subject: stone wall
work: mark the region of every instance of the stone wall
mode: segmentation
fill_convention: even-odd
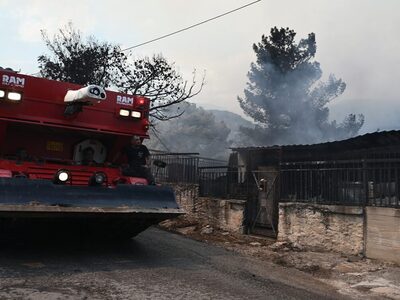
[[[366,234],[366,257],[395,262],[400,264],[400,209],[376,207],[367,207],[366,212],[367,225]]]
[[[349,255],[360,255],[365,254],[367,257],[400,263],[400,209],[372,207],[363,208],[355,206],[340,206],[303,203],[279,203],[279,212],[278,241],[288,243],[306,250],[331,251],[338,252]],[[227,200],[198,197],[198,185],[179,185],[173,186],[176,194],[177,201],[187,213],[183,218],[187,221],[197,223],[203,226],[209,225],[214,228],[218,228],[226,231],[243,233],[243,225],[246,201],[231,199]]]
[[[279,203],[279,212],[278,241],[287,242],[309,250],[330,251],[353,255],[363,254],[364,250],[364,231],[364,219],[362,207],[323,205],[300,203]]]
[[[201,224],[228,231],[243,233],[243,225],[246,201],[231,199],[217,199],[201,197],[198,196],[198,185],[186,185],[181,184],[173,186],[174,188],[178,204],[186,211],[185,219],[195,220]]]
[[[190,214],[195,211],[196,204],[198,203],[199,188],[198,184],[176,184],[171,186],[174,189],[177,202],[180,206],[182,208],[186,211],[187,214]]]
[[[222,199],[205,198],[201,197],[196,208],[195,214],[201,219],[204,224],[207,224],[213,227],[232,232],[243,233],[243,226],[245,206],[245,201],[241,200],[229,199],[228,200]]]

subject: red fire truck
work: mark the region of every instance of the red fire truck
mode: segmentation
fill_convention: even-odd
[[[131,237],[144,230],[151,225],[183,213],[176,202],[173,190],[168,187],[148,185],[146,179],[127,176],[123,175],[122,166],[111,165],[112,158],[123,147],[128,144],[132,135],[138,135],[143,139],[148,138],[150,99],[106,90],[99,86],[91,85],[84,87],[73,84],[24,75],[8,70],[0,69],[0,234],[17,233],[22,231],[25,235],[58,235],[62,230],[74,235],[90,236]],[[89,164],[84,163],[84,152],[88,147],[92,149],[93,161]]]

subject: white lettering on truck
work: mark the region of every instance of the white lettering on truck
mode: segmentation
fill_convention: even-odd
[[[133,104],[133,99],[134,101],[133,97],[130,97],[117,95],[117,104],[129,106],[132,106]]]
[[[5,85],[15,86],[20,87],[24,87],[25,83],[25,78],[3,74],[2,79],[2,84]]]

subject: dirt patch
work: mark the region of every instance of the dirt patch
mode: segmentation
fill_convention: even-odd
[[[400,299],[400,268],[396,265],[368,259],[358,256],[348,256],[337,253],[317,251],[308,251],[299,245],[282,242],[277,242],[273,239],[224,231],[212,227],[208,224],[200,224],[195,218],[181,217],[173,220],[165,221],[159,225],[164,229],[178,233],[199,241],[223,247],[228,250],[247,256],[255,257],[261,260],[266,260],[290,268],[294,268],[312,275],[320,280],[333,286],[341,293],[356,299]]]

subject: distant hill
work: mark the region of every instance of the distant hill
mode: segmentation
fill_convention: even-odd
[[[206,110],[214,114],[215,117],[217,121],[223,121],[226,125],[227,127],[231,129],[231,131],[228,137],[229,140],[237,140],[239,132],[239,127],[253,127],[254,125],[253,123],[245,119],[239,115],[238,114],[223,110],[216,110],[212,109],[210,110]]]
[[[231,146],[237,146],[241,140],[239,131],[239,127],[250,127],[254,126],[252,122],[248,121],[239,115],[228,111],[213,109],[205,109],[193,103],[185,102],[179,105],[179,109],[175,106],[176,111],[172,111],[171,114],[185,112],[182,116],[163,122],[156,123],[157,131],[150,131],[151,140],[146,140],[146,144],[150,149],[174,152],[196,152],[203,156],[218,159],[228,160]]]

